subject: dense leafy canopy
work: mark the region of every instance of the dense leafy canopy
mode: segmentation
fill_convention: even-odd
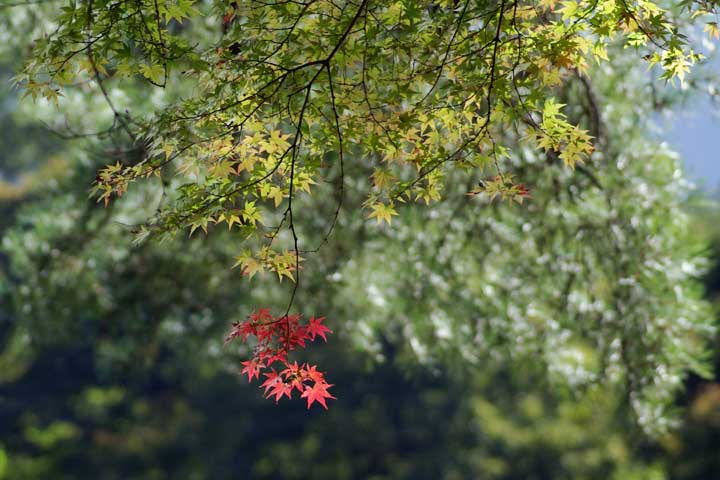
[[[161,199],[157,215],[141,228],[140,236],[156,231],[173,233],[183,228],[207,230],[209,225],[224,224],[247,238],[246,248],[237,256],[237,265],[249,276],[267,269],[295,281],[302,259],[301,250],[316,251],[297,235],[296,222],[307,216],[297,208],[298,197],[329,184],[338,190],[336,207],[325,212],[328,236],[340,211],[347,183],[365,190],[368,216],[389,224],[397,213],[397,203],[411,200],[428,203],[440,199],[448,173],[460,170],[481,183],[478,191],[520,201],[529,194],[526,186],[515,183],[506,159],[511,156],[506,132],[514,132],[528,147],[548,152],[570,168],[587,160],[594,148],[588,131],[568,121],[555,97],[564,78],[586,76],[590,62],[608,60],[608,43],[627,45],[663,69],[662,77],[682,79],[697,57],[673,21],[674,12],[649,1],[520,2],[516,1],[359,2],[307,1],[199,3],[187,0],[91,1],[68,3],[55,20],[56,27],[33,46],[34,58],[15,79],[25,85],[29,94],[55,101],[68,90],[94,79],[114,113],[110,133],[124,134],[132,144],[116,162],[101,171],[96,182],[99,199],[107,203],[113,195],[124,195],[133,179],[157,176],[166,180],[171,173],[181,187]],[[112,99],[110,93],[138,76],[159,87],[169,87],[183,76],[192,80],[178,98],[142,117]],[[713,3],[684,4],[684,15],[712,11]],[[361,165],[367,174],[345,179],[344,168],[349,161]],[[496,174],[493,180],[482,180],[489,170]]]

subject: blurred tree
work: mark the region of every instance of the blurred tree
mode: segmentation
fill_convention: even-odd
[[[680,198],[687,192],[676,157],[649,135],[648,119],[656,107],[673,103],[621,45],[608,45],[609,63],[591,69],[591,80],[569,72],[564,86],[554,91],[570,122],[594,136],[596,152],[574,171],[561,166],[556,152],[540,152],[526,146],[523,128],[496,133],[509,150],[502,168],[532,187],[522,207],[491,203],[487,192],[467,197],[477,183],[461,171],[447,171],[444,182],[448,200],[420,209],[400,209],[391,229],[373,227],[359,209],[372,185],[364,161],[346,162],[344,194],[331,183],[319,183],[313,196],[299,196],[295,203],[302,212],[333,212],[342,196],[345,206],[329,243],[327,216],[310,214],[294,227],[307,246],[324,245],[313,257],[294,302],[302,312],[322,312],[336,323],[337,341],[310,354],[330,365],[339,400],[327,415],[304,414],[303,404],[262,402],[255,390],[238,383],[233,350],[219,348],[230,322],[246,315],[256,305],[281,305],[294,287],[258,275],[251,290],[227,267],[237,254],[244,226],[216,230],[206,238],[167,238],[165,242],[131,243],[128,233],[182,196],[188,177],[165,174],[157,181],[141,183],[103,210],[85,196],[99,166],[144,155],[150,145],[130,139],[96,89],[80,87],[62,99],[63,117],[41,100],[30,115],[28,103],[12,107],[19,118],[41,118],[58,130],[66,123],[108,131],[64,146],[65,174],[53,189],[32,184],[23,203],[14,202],[12,220],[2,226],[0,400],[0,470],[9,478],[608,478],[663,478],[687,465],[685,478],[702,478],[711,462],[698,465],[691,446],[664,456],[679,441],[650,445],[633,424],[655,432],[671,427],[673,397],[688,369],[706,375],[706,341],[712,334],[712,316],[696,279],[702,270],[701,245],[693,235]],[[134,77],[107,95],[130,106],[135,116],[147,115],[190,91],[193,80],[174,83],[148,101],[142,82]],[[18,15],[13,28],[32,26],[39,19]],[[184,22],[184,29],[204,31],[201,22]],[[28,121],[27,140],[39,134]]]
[[[668,471],[673,479],[693,479],[712,478],[720,467],[720,389],[720,338],[716,335],[712,344],[713,359],[715,374],[714,378],[703,378],[697,375],[690,375],[685,384],[685,388],[678,399],[678,403],[683,409],[683,415],[680,427],[664,437],[662,442],[665,450]],[[696,195],[691,203],[694,218],[692,234],[707,241],[710,247],[706,255],[713,261],[705,276],[706,295],[713,303],[715,315],[717,315],[718,294],[720,290],[720,232],[717,221],[718,211],[717,199]]]

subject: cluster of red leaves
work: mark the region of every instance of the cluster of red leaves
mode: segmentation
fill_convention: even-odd
[[[231,331],[226,338],[226,343],[239,337],[244,343],[251,337],[258,339],[252,359],[242,362],[242,373],[248,375],[248,381],[259,379],[261,372],[266,380],[260,385],[266,398],[274,396],[276,403],[284,396],[292,399],[292,393],[297,390],[302,398],[306,398],[308,410],[315,401],[327,409],[326,399],[336,399],[327,391],[333,385],[326,383],[323,373],[317,370],[317,366],[304,363],[300,365],[296,362],[290,363],[288,359],[289,352],[299,347],[305,347],[307,341],[314,341],[318,336],[327,342],[326,334],[333,332],[322,323],[324,318],[311,317],[308,323],[300,324],[301,314],[276,317],[269,313],[269,309],[261,309],[251,314],[246,321],[234,323]]]

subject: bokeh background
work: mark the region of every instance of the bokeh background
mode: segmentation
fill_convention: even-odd
[[[403,213],[394,231],[375,228],[361,216],[344,216],[334,239],[320,254],[298,301],[305,311],[323,313],[336,333],[326,345],[313,346],[307,355],[326,369],[336,397],[328,412],[293,401],[271,402],[239,375],[242,347],[222,345],[225,332],[258,305],[281,304],[289,286],[263,280],[250,284],[231,268],[239,241],[226,231],[160,242],[133,243],[132,226],[150,214],[158,192],[148,185],[104,209],[88,193],[98,167],[116,161],[116,146],[75,135],[76,125],[99,125],[108,119],[96,94],[62,100],[75,117],[66,118],[50,105],[33,103],[9,84],[28,47],[5,33],[0,58],[0,479],[214,479],[237,478],[341,479],[720,479],[720,344],[716,336],[698,372],[678,379],[680,388],[672,391],[673,422],[654,430],[654,421],[639,422],[625,387],[599,381],[585,372],[595,357],[587,344],[553,351],[554,333],[523,324],[505,338],[477,338],[465,330],[480,310],[486,318],[526,316],[530,298],[553,295],[527,286],[566,284],[565,303],[538,306],[574,312],[567,322],[581,322],[583,283],[561,282],[552,270],[526,267],[534,261],[519,232],[536,232],[547,245],[563,239],[562,226],[591,216],[593,202],[578,206],[576,187],[592,189],[583,173],[556,173],[572,185],[560,196],[538,171],[526,170],[536,206],[552,197],[572,214],[568,217],[526,207],[475,205],[457,225],[429,222],[455,211],[457,205],[439,206],[428,214]],[[701,265],[677,281],[692,293],[666,307],[673,322],[688,308],[715,324],[720,287],[719,127],[711,82],[719,69],[713,59],[684,88],[653,84],[651,73],[631,70],[617,51],[617,60],[596,87],[608,115],[631,120],[607,124],[610,157],[620,159],[598,177],[628,205],[656,195],[647,210],[628,212],[654,219],[668,261]],[[587,240],[584,258],[605,258],[609,266],[591,264],[586,272],[607,271],[643,249],[650,236],[640,228],[615,257],[603,251],[603,238]],[[452,258],[436,258],[445,234],[481,266],[459,278]],[[0,15],[7,32],[38,20],[25,10],[20,21],[3,8]],[[651,83],[656,103],[627,106],[628,92],[641,92]],[[160,102],[139,89],[119,98],[137,107]],[[515,349],[527,333],[547,340],[542,349]],[[647,286],[653,299],[668,297],[668,279]],[[506,249],[492,250],[481,239],[494,235]],[[561,253],[547,246],[550,266],[565,260]],[[683,223],[667,225],[657,220],[682,215]],[[565,93],[568,105],[580,94],[571,89]],[[684,168],[694,189],[675,168]]]

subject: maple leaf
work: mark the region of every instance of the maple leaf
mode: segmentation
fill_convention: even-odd
[[[256,337],[257,341],[252,358],[241,363],[243,367],[241,373],[247,375],[250,383],[263,372],[264,379],[259,388],[264,389],[263,396],[267,398],[273,397],[277,403],[284,395],[292,399],[292,394],[296,389],[308,402],[308,409],[316,401],[327,409],[326,399],[336,399],[327,390],[332,386],[324,380],[324,374],[317,370],[317,366],[304,363],[300,366],[297,361],[290,362],[288,358],[289,352],[299,346],[305,348],[306,341],[313,340],[318,336],[326,340],[326,335],[333,332],[323,324],[324,317],[311,317],[307,324],[301,323],[302,314],[286,315],[278,317],[273,316],[268,309],[264,308],[251,313],[246,321],[233,323],[231,332],[227,337],[226,342],[239,337],[246,342],[250,336]],[[278,363],[284,366],[277,370],[271,367]],[[265,369],[271,370],[266,373]]]
[[[271,372],[262,374],[266,377],[266,380],[261,384],[259,388],[264,388],[264,395],[268,397],[268,390],[274,387],[278,383],[283,381],[280,376],[275,370],[271,370]]]
[[[314,402],[317,402],[327,410],[326,399],[337,399],[328,392],[328,389],[334,385],[323,382],[317,382],[311,387],[307,386],[300,398],[307,398],[307,408],[309,409]]]
[[[256,348],[255,358],[268,367],[276,362],[279,362],[287,365],[287,350],[284,348],[272,348],[268,342],[263,343]]]
[[[231,326],[233,327],[231,331],[227,336],[224,343],[227,343],[239,337],[244,341],[247,341],[248,336],[257,334],[257,330],[255,326],[250,322],[236,322]]]
[[[322,317],[314,318],[316,317],[311,317],[307,326],[307,332],[310,336],[311,340],[314,341],[316,336],[320,336],[327,343],[326,333],[333,333],[331,329],[322,324],[322,321],[326,318]]]
[[[288,364],[286,369],[281,372],[281,375],[287,378],[291,377],[298,376],[300,371],[300,366],[299,368],[298,364],[296,360],[293,364]]]
[[[244,276],[248,276],[251,280],[254,275],[258,272],[264,271],[265,267],[263,263],[254,258],[250,252],[244,252],[244,253],[236,257],[236,261],[233,266],[233,268],[237,267],[241,267],[241,274]]]
[[[254,360],[250,360],[242,362],[241,363],[244,367],[241,372],[241,374],[247,373],[248,377],[248,381],[252,381],[253,377],[258,378],[259,380],[260,368],[262,365],[257,362],[258,361]]]
[[[300,392],[304,392],[303,391],[305,387],[305,384],[303,384],[301,379],[299,378],[295,378],[290,381],[290,384],[293,390],[296,389]]]
[[[291,330],[291,332],[288,338],[286,338],[283,336],[280,337],[280,341],[288,344],[291,350],[298,346],[305,348],[305,339],[310,338],[303,327],[300,327],[295,330]]]
[[[274,319],[268,308],[260,308],[257,312],[253,312],[250,316],[250,319],[255,322],[262,322]]]
[[[528,188],[523,184],[518,184],[513,187],[513,192],[514,194],[511,199],[520,204],[527,198],[531,198],[530,192]]]
[[[292,389],[291,384],[280,381],[278,381],[273,384],[269,393],[268,397],[274,395],[276,404],[282,396],[285,395],[289,398],[291,398],[291,393]]]
[[[390,226],[392,217],[398,215],[392,204],[386,205],[379,202],[371,205],[372,212],[368,216],[368,218],[376,218],[378,225],[384,221]]]
[[[311,366],[306,366],[303,371],[304,377],[308,378],[316,383],[324,383],[324,374],[317,370],[316,364]]]
[[[382,190],[386,188],[391,185],[394,179],[394,175],[386,169],[377,168],[372,175],[373,184],[378,190]]]

